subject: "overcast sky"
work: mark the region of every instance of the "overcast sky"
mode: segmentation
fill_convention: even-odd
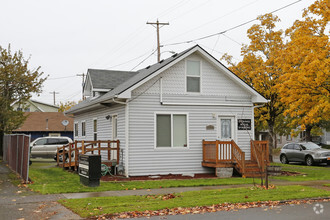
[[[120,70],[137,70],[157,62],[157,53],[151,54],[156,48],[156,29],[151,25],[147,25],[146,21],[153,22],[157,20],[171,23],[160,28],[160,36],[162,47],[162,58],[166,58],[172,54],[168,51],[180,52],[196,44],[200,45],[218,59],[225,53],[232,55],[235,59],[240,60],[240,54],[241,44],[249,42],[246,36],[247,29],[256,23],[256,21],[227,32],[223,35],[213,37],[198,41],[176,45],[166,46],[168,44],[192,40],[223,31],[254,19],[258,16],[275,10],[297,1],[295,0],[169,0],[96,0],[92,1],[82,0],[0,0],[0,45],[6,48],[10,43],[13,51],[22,50],[26,58],[30,57],[30,69],[40,66],[45,75],[49,75],[49,79],[44,83],[43,92],[39,97],[32,96],[37,100],[52,104],[54,99],[50,92],[56,91],[56,103],[81,99],[81,92],[82,78],[75,75],[86,73],[88,68]],[[281,20],[277,28],[286,29],[297,19],[301,19],[302,10],[312,4],[315,0],[303,0],[275,13]]]

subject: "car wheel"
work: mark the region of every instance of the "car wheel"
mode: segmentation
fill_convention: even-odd
[[[280,160],[282,164],[288,164],[288,160],[286,156],[285,155],[281,155]]]
[[[305,160],[306,165],[308,166],[312,166],[314,162],[312,157],[311,156],[307,156]]]
[[[67,160],[68,156],[67,152],[66,154],[62,155],[64,154],[60,154],[59,157],[59,162],[62,162]],[[63,161],[63,157],[64,155],[64,159]],[[55,159],[56,160],[57,160],[56,156]],[[60,151],[59,153],[61,153]]]

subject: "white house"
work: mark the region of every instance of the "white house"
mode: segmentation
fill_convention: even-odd
[[[136,72],[128,72],[101,70],[88,70],[84,93],[89,98],[70,109],[66,114],[74,114],[75,140],[100,140],[119,139],[123,155],[123,164],[126,176],[152,175],[165,174],[203,173],[212,172],[211,168],[203,167],[201,163],[203,155],[202,146],[202,140],[233,140],[245,153],[246,158],[250,158],[250,141],[254,136],[254,103],[267,103],[267,100],[197,44],[195,46]]]

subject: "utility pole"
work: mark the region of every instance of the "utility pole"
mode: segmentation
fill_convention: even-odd
[[[58,92],[52,91],[54,92],[50,92],[50,94],[53,94],[53,100],[55,106],[56,104],[55,95],[60,93]]]
[[[150,24],[154,26],[154,27],[156,27],[157,31],[157,42],[158,58],[158,62],[160,62],[160,40],[159,33],[160,25],[162,25],[161,27],[165,25],[169,25],[169,23],[160,23],[158,20],[158,18],[156,22],[148,22],[145,24]],[[157,25],[155,26],[153,25]]]
[[[85,78],[85,74],[83,73],[81,74],[77,74],[77,76],[82,76],[82,100],[84,100],[84,91],[83,90]]]

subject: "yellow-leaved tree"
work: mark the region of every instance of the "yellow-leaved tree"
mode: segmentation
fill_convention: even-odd
[[[280,93],[281,101],[285,104],[286,108],[284,113],[287,117],[291,117],[291,124],[304,130],[306,129],[306,140],[311,141],[311,130],[315,127],[322,125],[329,128],[330,114],[330,58],[329,29],[330,10],[328,0],[317,0],[303,12],[303,20],[299,20],[295,21],[292,27],[286,30],[286,34],[290,39],[286,44],[282,54],[277,61],[280,64],[284,74],[280,78],[281,83],[277,87]]]
[[[229,69],[254,88],[267,99],[270,101],[263,106],[264,107],[255,108],[255,123],[257,130],[267,131],[269,134],[270,140],[270,148],[276,145],[276,128],[279,123],[279,120],[282,120],[283,107],[280,101],[278,91],[275,87],[278,83],[282,72],[275,61],[280,55],[284,47],[282,38],[283,32],[282,30],[275,30],[275,26],[276,22],[279,22],[279,18],[271,14],[266,14],[258,17],[260,24],[253,25],[247,32],[251,44],[242,46],[241,53],[243,60],[236,64],[232,62],[231,56],[225,55],[221,58],[227,61],[230,65]]]

